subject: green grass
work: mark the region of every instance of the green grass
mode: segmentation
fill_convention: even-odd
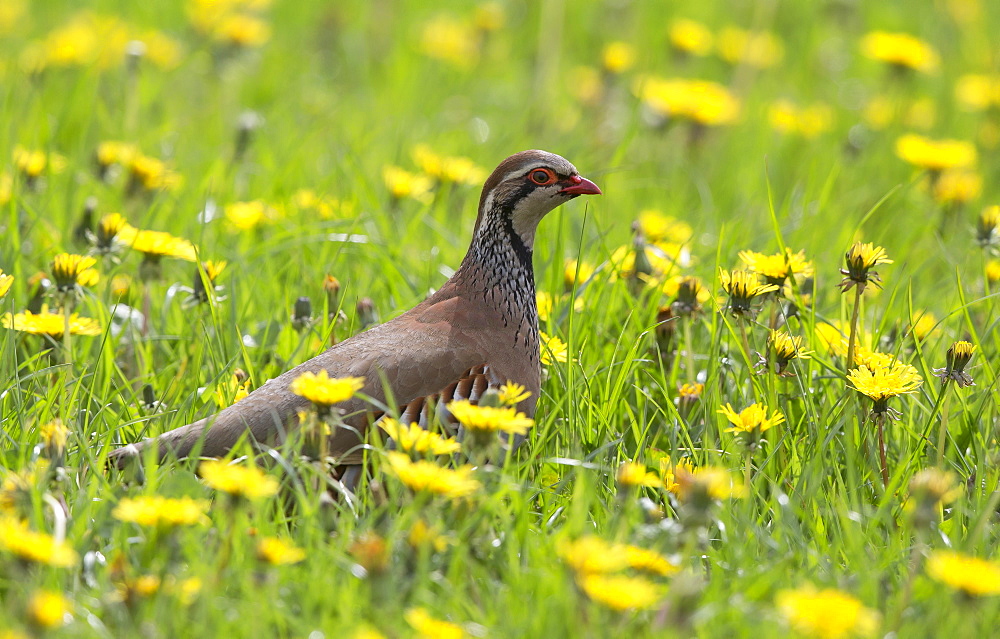
[[[955,82],[966,73],[994,73],[1000,6],[987,2],[705,3],[689,14],[642,3],[502,3],[506,24],[480,44],[479,58],[464,68],[429,56],[419,48],[423,25],[442,14],[469,21],[475,9],[460,2],[278,3],[261,14],[274,32],[265,45],[227,53],[193,28],[181,2],[134,6],[95,0],[86,7],[146,31],[156,28],[181,44],[177,65],[164,69],[144,59],[135,75],[115,56],[109,66],[71,65],[26,73],[26,51],[77,14],[78,2],[34,3],[9,25],[0,10],[0,171],[12,177],[11,196],[0,201],[0,270],[16,278],[0,312],[21,312],[35,293],[32,275],[49,271],[54,254],[90,250],[72,237],[87,198],[97,197],[97,215],[119,211],[134,225],[190,238],[204,259],[228,261],[216,303],[184,307],[196,268],[185,261],[164,259],[159,279],[140,281],[138,254],[99,259],[100,283],[86,290],[76,310],[108,327],[116,275],[133,278],[125,302],[148,314],[146,332],[73,337],[70,350],[40,337],[0,329],[0,508],[39,531],[64,534],[81,559],[68,568],[28,565],[0,551],[0,630],[31,630],[27,602],[40,588],[61,592],[73,601],[73,618],[55,636],[335,636],[369,627],[391,637],[411,635],[404,613],[418,606],[479,636],[785,636],[790,632],[775,602],[779,591],[809,584],[841,589],[880,614],[879,636],[988,636],[1000,611],[997,597],[968,598],[929,578],[923,557],[946,547],[986,559],[1000,557],[996,301],[974,230],[980,209],[999,202],[998,111],[970,112],[955,98]],[[418,303],[459,264],[469,241],[479,194],[476,185],[442,185],[428,202],[392,201],[382,177],[386,164],[417,171],[410,151],[420,143],[444,155],[466,155],[487,171],[513,151],[538,147],[564,155],[605,192],[564,205],[541,222],[535,250],[536,282],[557,301],[542,329],[567,341],[573,361],[548,367],[532,434],[506,465],[476,470],[484,486],[467,504],[411,494],[384,469],[380,445],[371,444],[372,476],[353,499],[326,499],[328,477],[316,464],[282,449],[267,467],[284,487],[276,498],[235,505],[203,485],[193,461],[146,468],[144,478],[103,470],[108,450],[211,414],[237,367],[249,373],[252,389],[361,329],[355,303],[370,297],[384,322]],[[838,290],[845,251],[858,239],[884,246],[895,263],[878,267],[884,289],[864,294],[861,321],[880,349],[915,367],[925,380],[918,392],[890,402],[903,416],[885,425],[889,485],[883,486],[869,401],[847,386],[842,356],[827,352],[814,336],[817,323],[850,320],[855,295]],[[803,251],[816,267],[810,304],[785,326],[816,354],[791,364],[792,378],[755,373],[756,352],[767,353],[767,324],[785,317],[772,299],[746,328],[750,353],[743,353],[740,320],[723,313],[718,270],[736,268],[741,249],[775,254],[784,246]],[[690,224],[689,263],[676,263],[660,276],[697,275],[719,298],[694,319],[677,319],[670,349],[656,351],[656,311],[671,301],[660,288],[615,275],[609,257],[632,240],[632,222],[647,208]],[[738,409],[760,401],[786,416],[754,454],[747,498],[722,501],[702,513],[663,489],[616,487],[618,465],[634,459],[657,471],[660,457],[725,468],[742,483],[748,456],[717,409],[728,402]],[[658,551],[680,566],[650,610],[614,612],[587,598],[558,552],[563,543],[589,534]],[[732,125],[706,129],[694,144],[687,122],[654,129],[631,89],[643,74],[708,79],[728,86],[741,100],[741,117]],[[940,205],[926,190],[927,175],[896,157],[895,140],[905,132],[976,142],[983,192],[963,205]],[[773,32],[784,43],[784,59],[773,68],[732,67],[713,55],[681,61],[668,51],[667,25],[678,16],[700,20],[714,32],[729,24]],[[125,176],[103,182],[94,172],[94,151],[105,140],[129,141],[184,176],[180,189],[129,196]],[[214,499],[205,525],[158,532],[113,518],[119,500],[142,495]],[[942,56],[936,73],[896,73],[859,54],[858,40],[874,29],[910,32],[928,41]],[[944,414],[949,429],[942,467],[954,472],[961,495],[920,526],[904,506],[914,474],[938,464],[937,438]],[[814,139],[779,134],[768,123],[768,107],[779,98],[830,105],[833,124]],[[635,67],[601,79],[604,97],[594,103],[580,99],[579,65],[599,69],[603,44],[619,39],[635,46]],[[944,389],[932,370],[944,366],[949,345],[965,338],[979,347],[969,369],[976,386]],[[30,184],[11,162],[15,145],[61,154],[66,166]],[[235,229],[223,215],[226,204],[259,199],[286,214],[250,230]],[[282,536],[307,552],[301,563],[271,568],[255,557],[257,539]],[[40,427],[58,418],[71,429],[63,463],[46,467]],[[347,212],[325,217],[290,204],[299,188],[347,202]],[[445,550],[415,549],[406,540],[420,518],[450,540]],[[238,119],[250,109],[264,118],[241,158],[233,160]],[[865,106],[878,96],[903,106],[883,129],[866,124]],[[594,278],[564,294],[564,262],[572,258],[599,267]],[[359,542],[377,536],[386,543],[384,569],[365,572]],[[122,599],[122,584],[145,574],[162,577],[160,593]],[[317,322],[300,333],[288,321],[296,298],[310,297]],[[329,322],[323,278],[339,279],[341,320]],[[678,387],[698,380],[705,389],[689,413],[677,410]],[[907,330],[925,311],[935,316],[934,331],[918,342]],[[908,105],[926,97],[934,109],[930,123],[907,118]],[[963,23],[948,8],[977,5],[981,15]],[[175,585],[192,577],[202,585],[188,598]]]

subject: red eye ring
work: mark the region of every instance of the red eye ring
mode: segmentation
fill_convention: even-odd
[[[538,185],[548,185],[554,183],[556,180],[556,175],[552,170],[545,168],[536,168],[529,173],[529,179],[534,183]]]

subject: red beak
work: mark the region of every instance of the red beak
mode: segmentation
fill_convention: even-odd
[[[574,195],[598,195],[603,193],[599,187],[591,181],[578,175],[574,175],[563,182],[566,186],[560,190],[560,193]]]

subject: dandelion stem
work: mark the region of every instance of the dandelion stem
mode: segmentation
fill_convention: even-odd
[[[952,393],[948,391],[950,379],[945,378],[942,385],[942,391],[945,395],[942,402],[941,411],[941,418],[937,443],[937,459],[936,463],[938,467],[943,467],[948,427],[949,415],[949,406]]]
[[[66,364],[72,365],[71,334],[71,317],[72,309],[70,303],[64,303],[63,308],[64,323],[63,332],[63,338],[64,360]]]
[[[753,369],[753,364],[751,360],[751,353],[745,323],[742,318],[737,318],[737,323],[739,326],[742,343],[744,359],[748,369]]]
[[[887,465],[885,441],[884,434],[884,419],[877,419],[878,431],[878,442],[881,474],[883,481],[883,485],[887,490],[889,479]]]
[[[695,367],[691,329],[691,325],[692,321],[690,317],[682,319],[683,330],[684,334],[684,345],[687,367],[687,375],[692,382],[696,381],[697,377]]]
[[[859,284],[855,287],[856,291],[854,305],[850,324],[849,341],[845,370],[849,370],[853,367],[855,360],[855,352],[857,344],[858,327],[860,314],[861,300],[863,290],[863,286]]]

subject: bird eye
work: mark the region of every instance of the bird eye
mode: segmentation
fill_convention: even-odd
[[[542,169],[535,169],[530,175],[531,181],[539,185],[545,185],[555,181],[555,176],[550,170]]]

